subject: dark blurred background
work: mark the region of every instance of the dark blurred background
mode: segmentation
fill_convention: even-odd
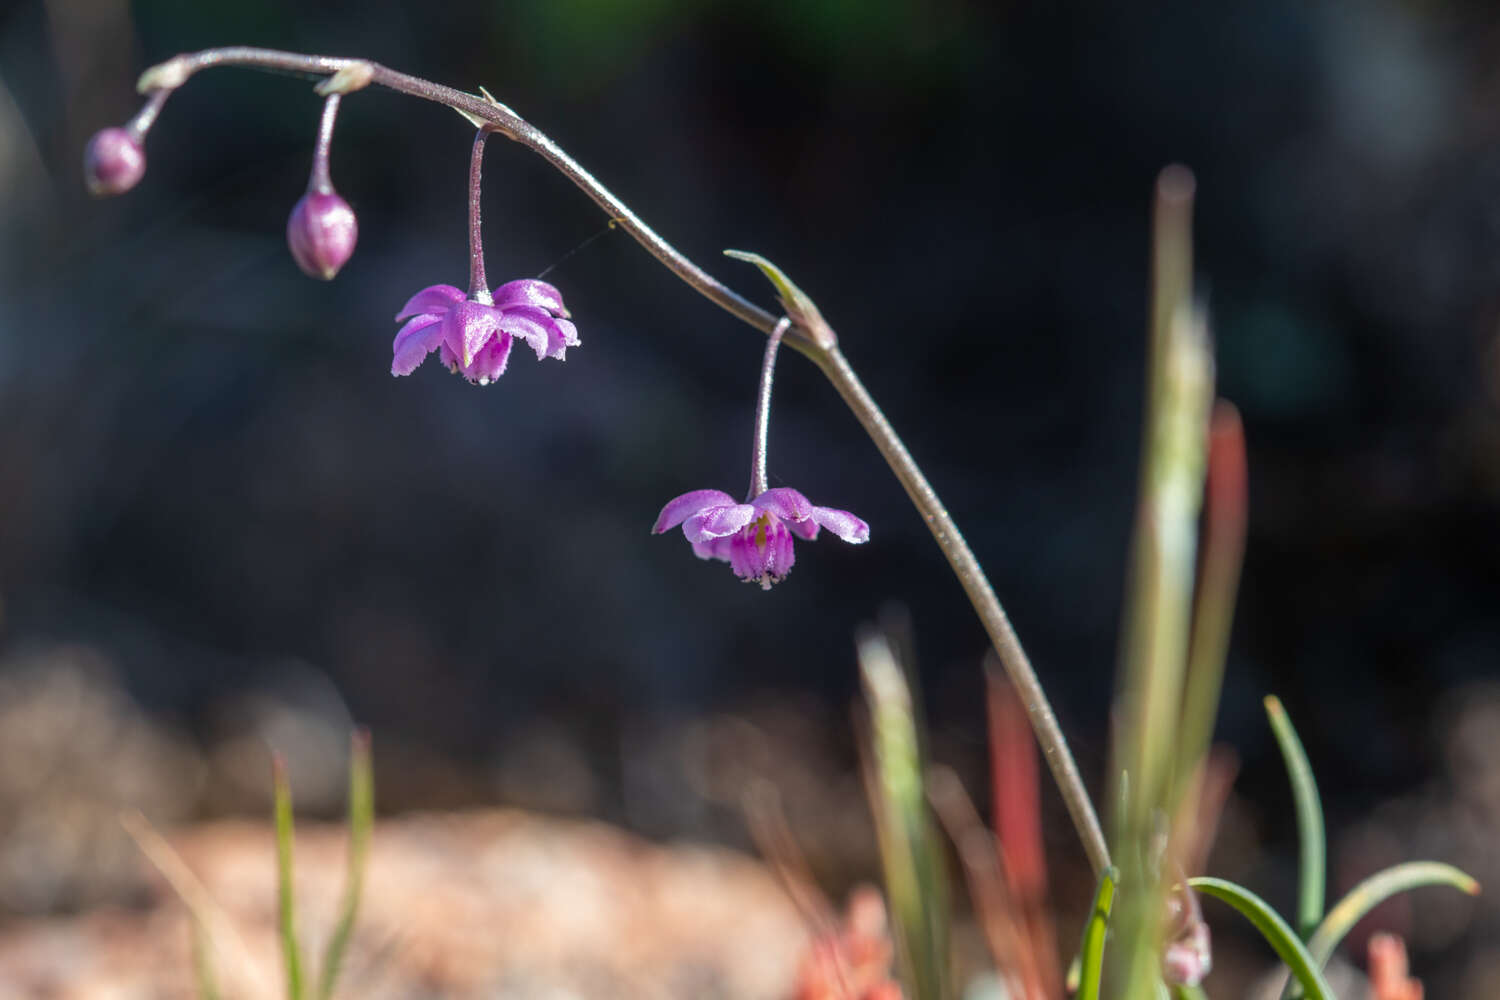
[[[1242,755],[1243,817],[1267,850],[1247,877],[1287,904],[1293,834],[1287,789],[1259,704],[1268,691],[1285,701],[1320,772],[1334,841],[1391,861],[1420,845],[1359,833],[1381,809],[1428,794],[1461,802],[1464,767],[1494,764],[1485,732],[1454,750],[1462,707],[1485,702],[1500,651],[1500,348],[1496,341],[1500,238],[1500,11],[1487,3],[1269,0],[1135,4],[864,0],[455,3],[21,0],[0,19],[0,679],[33,691],[40,662],[63,657],[209,760],[186,768],[179,817],[258,808],[259,771],[233,793],[234,755],[268,732],[335,752],[348,718],[374,727],[386,809],[506,801],[603,817],[648,834],[743,841],[736,805],[675,759],[707,760],[727,719],[752,727],[769,759],[790,746],[845,784],[809,786],[833,822],[861,827],[847,707],[855,692],[851,631],[893,601],[910,611],[936,751],[982,778],[981,629],[918,516],[840,401],[797,355],[784,357],[772,425],[771,480],[864,516],[874,527],[869,546],[803,545],[792,577],[766,594],[647,530],[664,500],[692,488],[743,489],[761,338],[713,308],[616,231],[582,195],[531,153],[491,142],[485,195],[487,264],[494,282],[552,269],[585,341],[562,365],[517,358],[498,385],[476,390],[430,363],[405,380],[388,375],[391,316],[421,286],[465,281],[464,189],[471,128],[447,109],[373,89],[346,100],[334,143],[332,177],[360,217],[359,251],[331,285],[304,279],[284,249],[283,220],[304,187],[320,104],[305,81],[230,68],[203,74],[171,99],[147,143],[149,170],[138,190],[106,202],[86,198],[77,167],[88,135],[133,113],[137,72],[180,51],[237,43],[363,57],[501,99],[550,134],[686,253],[769,307],[771,294],[754,270],[717,256],[727,246],[766,253],[811,293],[978,552],[1057,705],[1092,784],[1100,784],[1139,437],[1151,182],[1173,160],[1197,172],[1199,278],[1212,306],[1221,392],[1242,408],[1249,442],[1253,518],[1219,735]],[[1056,864],[1081,869],[1069,832],[1057,826]],[[1500,817],[1495,785],[1476,814]]]

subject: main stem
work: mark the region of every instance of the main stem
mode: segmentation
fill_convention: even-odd
[[[1096,875],[1110,864],[1107,845],[1098,819],[1063,734],[1027,655],[971,549],[905,446],[835,344],[820,345],[794,325],[784,333],[787,344],[810,358],[832,383],[876,445],[926,523],[972,603],[1026,709],[1034,731]],[[156,102],[161,87],[176,88],[196,71],[218,65],[236,65],[324,78],[347,70],[360,78],[359,86],[371,83],[453,108],[543,156],[582,190],[643,247],[690,286],[745,323],[769,335],[778,330],[778,320],[708,274],[650,228],[617,197],[542,132],[500,103],[399,72],[366,60],[305,55],[248,47],[228,47],[181,55],[149,71],[141,80]]]

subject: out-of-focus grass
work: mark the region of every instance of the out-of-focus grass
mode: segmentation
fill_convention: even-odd
[[[944,860],[929,813],[923,785],[923,765],[911,695],[904,673],[887,635],[867,629],[856,642],[869,718],[866,769],[867,788],[875,818],[899,959],[899,973],[909,1000],[945,1000],[951,995],[948,935],[948,895]]]

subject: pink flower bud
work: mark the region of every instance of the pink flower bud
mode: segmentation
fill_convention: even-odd
[[[144,174],[146,165],[144,151],[140,141],[125,128],[111,127],[98,132],[89,140],[84,157],[84,173],[88,189],[94,196],[108,196],[123,193],[136,185]]]
[[[302,271],[312,277],[331,280],[351,256],[355,248],[358,230],[356,217],[347,202],[334,192],[320,193],[310,191],[297,202],[287,222],[287,240],[291,254]]]

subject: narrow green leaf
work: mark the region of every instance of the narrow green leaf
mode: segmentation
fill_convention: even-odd
[[[349,802],[349,838],[345,886],[338,921],[326,947],[321,970],[317,995],[320,1000],[328,1000],[332,997],[345,952],[352,932],[361,898],[369,844],[374,820],[374,788],[369,731],[360,727],[351,736]]]
[[[866,757],[866,780],[878,837],[905,995],[913,1000],[946,1000],[950,995],[946,870],[925,797],[920,746],[910,690],[887,636],[870,629],[859,636],[857,649],[870,722]]]
[[[1104,948],[1119,869],[1111,866],[1101,876],[1094,900],[1090,918],[1086,924],[1078,961],[1078,980],[1076,985],[1069,984],[1077,993],[1078,1000],[1098,1000],[1100,995]]]
[[[1418,861],[1400,864],[1374,874],[1357,885],[1330,910],[1308,942],[1308,951],[1320,969],[1326,964],[1342,939],[1360,919],[1385,900],[1398,893],[1425,886],[1450,886],[1471,895],[1477,895],[1480,890],[1479,883],[1461,870],[1443,863]]]
[[[1326,872],[1324,823],[1319,794],[1310,764],[1294,727],[1279,700],[1273,695],[1265,697],[1264,704],[1274,734],[1285,762],[1292,788],[1300,849],[1297,930],[1305,941],[1313,934],[1323,917]]]
[[[284,758],[273,752],[272,765],[275,837],[276,841],[279,909],[279,935],[286,971],[288,1000],[303,1000],[305,994],[300,951],[295,932],[293,874],[293,820],[291,795]]]
[[[1236,909],[1253,924],[1289,968],[1293,976],[1302,986],[1306,995],[1314,1000],[1337,1000],[1306,947],[1281,917],[1261,898],[1237,884],[1216,878],[1201,877],[1189,879],[1189,885],[1196,890],[1224,901]]]
[[[1205,990],[1199,985],[1189,985],[1183,984],[1172,987],[1175,1000],[1208,1000],[1208,996]]]
[[[214,971],[212,957],[212,949],[207,929],[195,915],[192,920],[192,960],[195,980],[200,1000],[218,1000],[221,996]]]
[[[789,317],[821,347],[831,347],[836,342],[836,338],[812,299],[804,292],[775,264],[759,254],[736,250],[723,250],[724,256],[751,263],[758,267],[771,282],[776,289],[780,300]]]

